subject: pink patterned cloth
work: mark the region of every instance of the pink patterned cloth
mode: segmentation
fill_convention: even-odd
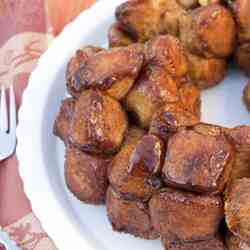
[[[22,94],[27,84],[30,74],[35,67],[40,55],[48,48],[48,43],[55,35],[59,34],[64,26],[83,10],[91,5],[95,0],[28,0],[0,0],[0,86],[5,85],[14,85],[18,106],[21,106]],[[15,155],[10,158],[0,162],[0,225],[17,243],[20,248],[24,250],[53,250],[57,249],[52,241],[43,230],[39,221],[32,212],[29,201],[25,195],[23,189],[23,184],[18,171],[18,162]],[[0,244],[0,250],[4,249]]]

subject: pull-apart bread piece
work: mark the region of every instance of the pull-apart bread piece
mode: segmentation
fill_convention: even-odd
[[[168,141],[166,156],[162,172],[164,181],[166,184],[171,186],[200,193],[215,194],[221,193],[224,189],[230,177],[232,166],[234,159],[234,149],[231,144],[227,139],[222,129],[215,126],[204,124],[200,124],[192,128],[185,128],[181,129],[170,137]]]
[[[102,51],[93,54],[86,59],[84,63],[80,65],[79,69],[71,76],[68,82],[68,90],[70,87],[70,93],[74,94],[75,97],[79,97],[82,91],[86,89],[97,89],[101,90],[112,97],[119,100],[123,98],[128,92],[138,75],[144,62],[144,49],[142,45],[137,44],[133,44],[133,45],[126,47],[110,49],[111,50]]]
[[[227,249],[230,250],[250,250],[250,243],[244,241],[229,231],[227,231],[226,236],[226,241]]]
[[[149,177],[153,175],[158,175],[161,173],[161,169],[162,167],[165,154],[164,145],[162,141],[156,136],[152,135],[146,135],[141,138],[141,139],[136,145],[129,159],[128,171],[132,176],[145,177],[145,178]]]
[[[135,42],[126,32],[122,30],[118,22],[115,22],[110,28],[108,34],[109,47],[111,48],[118,47],[122,47],[130,45]]]
[[[245,87],[243,93],[243,100],[246,106],[246,107],[250,113],[250,82],[249,80]]]
[[[119,193],[125,198],[131,200],[141,200],[145,201],[149,200],[153,193],[155,193],[161,186],[161,182],[159,176],[163,162],[164,152],[164,146],[159,138],[152,135],[147,135],[143,136],[143,132],[135,132],[139,129],[132,128],[128,133],[128,137],[120,151],[113,159],[110,164],[109,171],[109,181],[114,190]]]
[[[250,40],[249,43],[244,43],[238,46],[236,52],[236,59],[239,66],[249,77],[250,75]]]
[[[200,119],[201,115],[201,98],[200,91],[194,84],[189,81],[186,81],[188,82],[183,83],[179,89],[179,90],[180,101],[179,99],[180,105],[177,106],[182,106],[186,112],[192,113],[193,115],[197,117],[197,119]]]
[[[225,197],[225,213],[226,223],[228,228],[232,233],[243,241],[250,243],[250,178],[240,178],[242,179],[237,179],[232,182],[229,186],[226,192]]]
[[[170,34],[176,36],[179,34],[179,22],[180,16],[188,10],[198,5],[198,1],[194,0],[182,0],[178,1],[174,0],[132,0],[124,3],[119,6],[116,10],[116,18],[119,25],[122,30],[129,34],[132,39],[138,42],[144,42],[149,40],[160,34]]]
[[[211,87],[219,83],[224,77],[226,69],[226,63],[225,59],[231,55],[234,49],[236,37],[236,27],[232,12],[218,3],[220,1],[206,1],[205,6],[200,7],[203,1],[190,0],[186,1],[167,0],[159,0],[155,1],[151,0],[132,0],[124,3],[117,8],[116,14],[117,22],[119,29],[124,31],[125,34],[130,36],[132,40],[139,42],[145,42],[161,34],[170,34],[180,38],[186,50],[188,61],[189,74],[199,88],[205,88]],[[240,53],[242,61],[249,59],[249,53]]]
[[[236,0],[231,3],[233,12],[234,13],[237,24],[237,30],[238,40],[236,52],[236,59],[238,64],[243,71],[249,75],[250,75],[250,14],[249,16],[250,10],[250,1],[248,0]]]
[[[118,22],[123,30],[129,34],[132,38],[138,42],[144,42],[156,36],[160,33],[160,27],[162,17],[161,16],[164,12],[163,7],[167,1],[165,0],[131,0],[133,1],[128,1],[120,5],[116,10],[116,17]]]
[[[95,90],[85,90],[77,100],[75,106],[75,110],[71,126],[70,135],[70,142],[83,151],[93,153],[104,153],[108,154],[117,152],[119,149],[122,143],[128,127],[127,117],[119,102],[114,99]]]
[[[149,133],[152,134],[156,135],[164,141],[167,142],[170,136],[177,132],[181,127],[191,127],[199,123],[200,121],[198,117],[184,108],[183,105],[172,104],[170,105],[166,105],[159,110],[153,117],[152,121],[150,125]]]
[[[69,137],[69,133],[72,119],[74,112],[75,104],[75,100],[72,98],[67,98],[62,101],[59,112],[54,123],[54,127],[53,129],[54,135],[58,136],[60,139],[66,143],[68,142]]]
[[[217,4],[208,4],[207,6],[201,7],[185,13],[180,17],[180,39],[187,51],[187,55],[189,68],[189,73],[191,77],[198,86],[203,89],[204,88],[212,87],[221,81],[224,77],[226,69],[226,64],[225,59],[233,53],[235,42],[236,29],[234,19],[230,11],[221,5]]]
[[[79,150],[79,149],[69,143],[66,148],[65,161],[65,175],[66,183],[70,191],[80,200],[87,203],[94,204],[103,204],[105,201],[106,191],[108,187],[108,183],[107,170],[110,157],[100,155],[88,154]]]
[[[66,85],[68,93],[73,97],[78,97],[80,94],[80,86],[76,84],[73,79],[74,75],[87,61],[90,57],[101,51],[104,51],[104,49],[96,47],[90,46],[86,46],[82,48],[77,50],[75,53],[75,54],[70,60],[67,66],[66,73]]]
[[[179,24],[181,15],[185,14],[188,10],[192,9],[197,4],[196,0],[167,0],[166,2],[165,0],[164,10],[164,14],[160,14],[162,15],[161,28],[160,33],[165,34],[170,34],[178,37],[180,32],[179,28]]]
[[[148,128],[154,114],[162,107],[169,104],[185,102],[183,105],[197,113],[200,113],[200,93],[198,89],[190,83],[184,87],[185,83],[187,84],[187,67],[186,58],[181,45],[179,41],[172,36],[169,35],[165,36],[159,36],[146,44],[146,52],[147,63],[144,68],[138,79],[126,98],[126,106],[128,110],[134,112],[136,115],[140,125],[145,128]]]
[[[149,239],[155,239],[159,237],[152,225],[151,218],[149,212],[148,205],[142,201],[134,200],[129,200],[125,199],[110,186],[107,192],[107,196],[106,200],[107,210],[108,217],[111,223],[114,230],[120,232],[128,233],[140,238]]]
[[[171,243],[200,241],[201,240],[208,240],[213,238],[217,232],[220,222],[223,217],[223,202],[219,196],[213,196],[201,195],[169,188],[166,188],[153,196],[149,203],[150,212],[154,227],[161,237]]]
[[[169,242],[166,238],[162,238],[162,243],[165,249],[166,250],[227,250],[227,249],[223,241],[219,235],[208,240],[199,241],[189,242]]]
[[[142,130],[135,128],[131,128],[123,147],[117,155],[112,160],[109,167],[109,178],[110,186],[107,195],[107,202],[106,200],[108,217],[115,231],[117,231],[129,233],[137,237],[141,237],[147,239],[153,239],[159,237],[152,225],[147,202],[154,192],[155,193],[161,186],[161,182],[158,177],[162,164],[163,146],[160,140],[154,136],[145,135]]]
[[[189,75],[195,84],[201,89],[212,87],[220,82],[224,79],[226,72],[226,61],[225,59],[217,58],[208,58],[190,53],[186,51],[187,58],[189,71]]]
[[[222,6],[218,4],[211,4],[204,7],[201,7],[187,13],[181,17],[180,24],[180,37],[185,47],[190,52],[208,58],[224,58],[230,56],[233,51],[234,47],[236,30],[234,20],[232,15],[229,10]]]
[[[232,168],[231,179],[232,180],[244,177],[250,177],[250,126],[239,126],[232,129],[229,129],[225,130],[228,137],[231,140],[234,145],[236,153],[235,158],[235,160]]]
[[[188,70],[187,65],[185,53],[182,45],[178,39],[171,35],[160,35],[151,40],[146,43],[146,58],[149,64],[161,67],[174,79],[177,80],[180,80],[187,75]],[[181,83],[181,81],[178,81],[177,83],[178,87]]]
[[[126,107],[129,111],[134,113],[139,124],[144,128],[148,128],[151,121],[153,115],[160,107],[166,103],[174,103],[179,100],[177,87],[176,83],[164,69],[160,67],[148,65],[143,71],[136,83],[126,98]]]
[[[188,64],[188,69],[190,77],[198,87],[202,89],[214,86],[220,82],[224,78],[226,70],[226,58],[232,54],[234,49],[236,29],[235,28],[235,23],[231,12],[224,7],[218,4],[209,4],[206,6],[197,8],[182,14],[179,19],[179,37],[185,48]]]

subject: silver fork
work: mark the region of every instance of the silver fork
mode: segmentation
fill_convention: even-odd
[[[0,111],[0,161],[7,158],[13,154],[15,150],[16,146],[16,126],[17,122],[16,115],[16,107],[15,96],[13,86],[9,88],[9,110],[8,108],[6,95],[6,91],[4,87],[1,88]],[[6,233],[2,231],[0,226],[0,243],[5,246],[6,250],[20,250],[16,245],[9,237]]]
[[[17,247],[16,243],[10,239],[10,238],[7,233],[3,232],[0,228],[0,245],[3,245],[4,246],[6,250],[22,250],[18,247]]]
[[[16,146],[16,126],[17,122],[16,115],[16,107],[15,96],[13,87],[12,85],[9,89],[9,109],[7,108],[7,104],[6,91],[4,87],[1,88],[0,112],[0,161],[7,158],[14,153]]]

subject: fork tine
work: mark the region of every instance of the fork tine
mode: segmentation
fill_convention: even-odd
[[[7,132],[8,128],[8,122],[7,111],[6,98],[5,89],[3,86],[1,89],[1,98],[0,115],[0,130],[4,132]]]
[[[10,113],[9,117],[10,123],[10,127],[9,132],[12,133],[14,132],[15,134],[17,120],[16,117],[16,106],[15,95],[13,86],[11,86],[10,89],[10,95],[9,93],[10,97],[9,100],[10,106],[9,104]]]

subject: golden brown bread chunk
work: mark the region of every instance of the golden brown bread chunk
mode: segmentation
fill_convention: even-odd
[[[196,9],[186,14],[181,16],[180,21],[180,36],[181,40],[186,48],[192,53],[210,58],[215,57],[223,58],[229,56],[233,52],[235,40],[235,36],[236,32],[235,23],[231,12],[224,7],[218,4],[209,4],[209,5],[202,7]]]
[[[230,180],[238,179],[244,177],[250,177],[250,163],[249,156],[247,160],[243,155],[241,158],[240,153],[237,153],[236,156],[234,164],[233,164],[231,176]]]
[[[129,35],[120,28],[118,23],[115,23],[110,27],[108,35],[109,46],[110,48],[119,47],[127,46],[135,42]]]
[[[134,44],[128,47],[114,48],[107,51],[100,52],[88,58],[85,64],[76,72],[72,78],[72,80],[77,88],[77,92],[81,93],[85,89],[99,89],[104,91],[111,96],[117,99],[121,99],[126,95],[130,88],[133,84],[139,73],[144,62],[144,49],[142,45]],[[111,89],[115,87],[115,91]]]
[[[153,174],[158,173],[161,168],[161,160],[163,152],[162,145],[159,146],[160,142],[155,138],[155,142],[150,145],[147,145],[150,152],[155,154],[150,156],[150,158],[154,161],[148,165],[141,166],[145,163],[146,157],[149,157],[149,156],[146,151],[144,152],[139,152],[141,148],[147,141],[147,137],[143,139],[143,132],[133,132],[134,128],[133,130],[129,132],[127,141],[121,149],[119,153],[114,157],[110,164],[109,169],[109,181],[114,190],[119,193],[125,198],[131,200],[141,200],[146,201],[160,188],[161,184],[160,180]],[[160,147],[159,152],[157,147]]]
[[[165,1],[161,0],[131,0],[133,1],[128,1],[120,5],[116,10],[116,17],[118,22],[122,29],[128,33],[134,39],[139,42],[144,42],[155,36],[159,33],[160,19],[160,10],[161,4]]]
[[[227,129],[217,125],[215,125],[204,123],[199,123],[193,128],[196,132],[201,134],[201,135],[217,137],[218,136],[225,136],[226,134],[225,130],[227,130]]]
[[[188,72],[188,68],[185,54],[184,49],[182,45],[178,39],[173,36],[169,35],[160,35],[146,43],[147,53],[147,59],[151,65],[155,65],[163,67],[173,78],[177,79],[185,76]]]
[[[246,86],[245,86],[243,95],[243,99],[248,110],[250,111],[250,81],[249,81]]]
[[[180,100],[183,105],[184,109],[193,114],[199,118],[201,117],[201,101],[200,90],[193,84],[189,82],[187,82],[182,85],[179,90]]]
[[[234,235],[229,231],[227,231],[226,236],[226,243],[228,250],[250,250],[250,243],[245,242],[238,237]]]
[[[128,1],[118,7],[116,11],[116,17],[120,27],[129,34],[134,39],[139,42],[144,42],[160,34],[169,34],[177,36],[179,32],[179,19],[182,14],[185,13],[185,9],[193,8],[196,4],[196,0],[183,0],[179,1],[173,0],[131,0],[133,1]]]
[[[232,168],[231,179],[232,180],[244,177],[250,177],[250,126],[241,126],[230,129],[225,130],[225,131],[227,135],[234,145],[236,151],[235,160]]]
[[[221,82],[224,78],[226,71],[226,62],[224,59],[214,58],[207,58],[196,55],[189,53],[185,53],[187,54],[187,58],[189,69],[189,74],[194,83],[201,89],[212,87],[217,84]]]
[[[162,106],[167,103],[174,103],[179,100],[178,91],[176,83],[165,70],[161,67],[156,66],[152,66],[148,64],[141,74],[138,80],[126,98],[126,108],[135,114],[140,125],[144,128],[149,127],[153,114]]]
[[[129,160],[128,171],[132,176],[145,177],[149,177],[153,175],[158,175],[161,171],[161,169],[163,164],[165,152],[165,148],[163,143],[157,136],[153,135],[146,135],[142,137],[142,138],[136,145],[131,155]]]
[[[165,238],[163,238],[161,239],[162,243],[166,250],[226,250],[226,248],[221,238],[219,237],[214,237],[211,239],[202,241],[186,242],[170,242]]]
[[[235,53],[237,62],[240,67],[246,74],[250,75],[250,14],[249,16],[250,10],[250,1],[248,0],[236,0],[231,3],[231,5],[235,18],[237,25],[237,35],[238,41],[237,48]]]
[[[160,24],[161,24],[160,33],[163,34],[170,34],[175,36],[179,36],[179,22],[180,16],[186,12],[185,8],[186,9],[192,8],[192,5],[195,5],[195,0],[179,0],[181,1],[175,0],[165,0],[164,10],[164,14],[162,14],[163,17]]]
[[[137,144],[138,141],[145,135],[146,131],[138,127],[134,126],[130,126],[124,142],[123,147]]]
[[[92,155],[82,152],[72,145],[68,144],[66,149],[65,160],[65,175],[66,183],[70,191],[80,200],[87,203],[94,204],[104,204],[105,200],[106,191],[108,186],[107,169],[108,164],[110,159],[106,157],[98,155]]]
[[[136,83],[126,98],[126,106],[128,110],[135,113],[141,126],[145,128],[149,127],[152,117],[159,109],[161,107],[167,104],[178,102],[180,99],[178,89],[178,85],[180,85],[180,79],[186,75],[187,69],[186,59],[182,47],[177,39],[169,35],[165,36],[160,36],[147,43],[147,62],[148,62]]]
[[[169,138],[166,156],[162,172],[165,183],[168,185],[181,188],[187,190],[203,193],[217,194],[222,192],[230,177],[234,156],[234,149],[226,138],[223,132],[219,130],[214,134],[215,131],[213,126],[203,125],[205,126],[200,125],[196,128],[192,129],[182,129]]]
[[[79,94],[80,87],[72,78],[76,72],[80,69],[80,67],[84,65],[88,59],[88,58],[97,53],[104,50],[104,49],[96,47],[90,46],[86,46],[76,51],[75,55],[72,57],[67,66],[66,73],[66,86],[69,94],[70,94],[74,97],[78,97],[80,93]]]
[[[158,193],[153,196],[149,203],[150,212],[153,224],[156,230],[162,238],[166,238],[170,242],[187,242],[201,240],[208,240],[214,237],[217,232],[220,222],[223,217],[223,204],[221,198],[218,196],[209,196],[201,195],[168,188],[167,188]]]
[[[53,129],[54,135],[58,136],[58,137],[66,143],[68,140],[70,128],[71,123],[74,112],[75,102],[76,101],[72,98],[65,98],[67,99],[63,100],[61,104],[59,113],[57,115],[56,119],[54,123],[54,127]]]
[[[247,154],[250,152],[250,126],[244,125],[240,126],[230,129],[225,130],[225,132],[230,139],[234,143],[237,152],[241,152]]]
[[[188,9],[195,8],[199,6],[199,1],[197,0],[178,0],[178,3],[186,9]]]
[[[250,42],[241,45],[237,47],[236,54],[236,59],[239,66],[247,75],[250,75]]]
[[[122,143],[128,127],[127,117],[119,102],[108,96],[103,95],[100,91],[90,90],[86,90],[81,95],[76,102],[70,134],[70,141],[80,149],[86,152],[97,153],[105,153],[109,154],[118,151]]]
[[[139,201],[133,201],[124,199],[124,198],[112,189],[112,187],[109,187],[107,193],[106,204],[108,217],[112,225],[113,230],[117,231],[131,234],[137,237],[148,239],[155,239],[159,237],[153,228],[150,216],[148,207],[146,203]]]
[[[250,178],[240,178],[242,179],[237,179],[232,182],[229,186],[226,192],[225,199],[225,214],[226,222],[227,226],[231,232],[242,240],[250,243]]]
[[[160,109],[153,117],[152,121],[150,125],[149,133],[152,134],[156,135],[164,141],[167,141],[169,137],[170,136],[174,133],[176,133],[179,128],[182,127],[190,127],[195,125],[199,123],[199,118],[195,115],[192,113],[185,110],[183,106],[178,104],[169,104]]]
[[[237,1],[233,1],[232,8],[233,6],[233,11],[236,18],[235,17],[238,27],[238,31],[237,29],[238,35],[238,39],[240,43],[249,42],[250,42],[250,17],[249,13],[250,9],[250,1],[248,0],[235,0]]]

